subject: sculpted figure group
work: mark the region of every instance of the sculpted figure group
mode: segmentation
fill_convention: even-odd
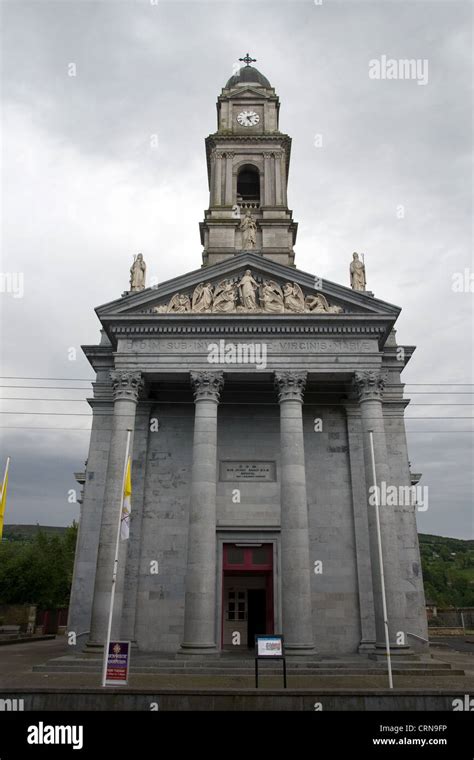
[[[160,313],[293,313],[338,314],[343,312],[340,306],[331,306],[320,292],[305,297],[301,288],[297,283],[288,282],[281,286],[276,282],[271,280],[256,281],[249,268],[241,278],[225,279],[215,285],[203,282],[198,285],[191,296],[181,293],[175,294],[168,303],[155,307],[155,312]]]

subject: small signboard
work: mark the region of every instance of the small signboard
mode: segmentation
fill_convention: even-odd
[[[105,685],[126,685],[128,682],[128,676],[130,661],[130,641],[111,641],[109,644],[106,673]]]
[[[256,656],[260,658],[266,657],[283,658],[283,637],[280,635],[256,635]]]
[[[286,661],[284,651],[284,639],[283,635],[255,635],[255,682],[256,688],[258,688],[259,678],[258,664],[259,660],[282,660],[283,666],[283,676],[284,688],[287,688]]]

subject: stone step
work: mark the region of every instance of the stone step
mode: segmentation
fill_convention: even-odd
[[[132,669],[143,667],[152,668],[158,671],[172,669],[177,672],[185,672],[193,670],[212,672],[224,669],[233,672],[255,668],[254,660],[243,660],[236,662],[230,662],[219,660],[209,662],[188,660],[183,661],[175,660],[155,660],[151,658],[141,658],[134,659],[132,653]],[[287,660],[287,669],[300,672],[305,671],[315,671],[331,669],[345,671],[349,669],[365,671],[385,671],[387,667],[385,661],[353,662],[333,662],[329,661],[309,662],[296,662]],[[53,667],[67,665],[73,665],[84,669],[91,668],[95,669],[102,667],[102,659],[93,658],[61,658],[47,663],[47,667]],[[396,661],[391,668],[415,670],[429,670],[450,669],[451,665],[447,663],[432,661],[421,662],[413,661]],[[273,667],[272,663],[260,661],[259,666],[263,668]]]
[[[131,670],[132,674],[199,676],[219,676],[236,677],[253,675],[255,671],[255,666],[237,669],[230,669],[225,667],[213,668],[211,672],[202,667],[189,667],[185,669],[178,667],[157,668],[151,665],[132,665]],[[387,669],[382,667],[354,668],[322,668],[305,670],[300,668],[287,667],[287,674],[291,676],[321,677],[326,676],[341,678],[348,676],[386,676]],[[33,672],[60,673],[101,673],[101,663],[90,663],[83,665],[76,663],[48,664],[33,666]],[[439,668],[432,667],[427,669],[403,667],[405,668],[394,667],[392,671],[394,675],[405,675],[427,677],[464,675],[464,670],[443,666]],[[283,667],[259,667],[259,672],[262,676],[283,674]]]

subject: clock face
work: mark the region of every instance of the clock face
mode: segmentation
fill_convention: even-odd
[[[260,118],[258,114],[251,110],[246,110],[248,111],[243,111],[238,114],[237,120],[241,126],[247,127],[254,126],[258,124],[260,120]]]

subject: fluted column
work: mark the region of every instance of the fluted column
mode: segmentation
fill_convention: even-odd
[[[217,413],[220,394],[223,384],[223,372],[200,371],[191,373],[191,381],[193,386],[195,401],[195,413],[191,494],[189,512],[188,543],[185,602],[184,639],[180,649],[182,654],[212,654],[216,651],[216,496],[217,474]]]
[[[374,499],[370,499],[369,488],[374,485],[373,478],[369,431],[373,431],[374,454],[377,484],[380,489],[383,483],[389,485],[390,473],[386,443],[382,401],[383,392],[387,374],[381,371],[368,370],[354,372],[354,386],[360,404],[367,494],[370,549],[375,618],[376,640],[377,647],[385,647],[385,638],[376,518]],[[404,630],[404,614],[398,550],[395,507],[381,504],[379,510],[388,620],[391,646],[397,646],[396,637],[399,632]]]
[[[126,452],[127,434],[128,430],[134,431],[136,407],[143,384],[142,374],[138,371],[114,371],[110,372],[114,398],[114,409],[101,523],[95,580],[90,633],[88,647],[103,646],[105,640],[110,601],[115,550],[122,493],[123,475]],[[118,582],[115,594],[114,613],[112,628],[112,637],[120,636],[120,628],[123,590]],[[119,572],[123,579],[123,563],[125,559],[125,548],[121,547],[119,559]],[[129,452],[132,452],[132,438]]]
[[[314,652],[313,641],[308,512],[307,502],[302,412],[303,395],[306,382],[306,372],[275,372],[275,380],[280,406],[281,466],[281,575],[283,630],[285,641],[285,648],[288,654],[305,654]]]

